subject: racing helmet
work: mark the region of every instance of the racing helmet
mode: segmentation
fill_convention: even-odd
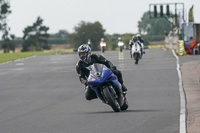
[[[136,36],[132,36],[132,41],[135,42],[137,41],[137,37]]]
[[[87,59],[90,57],[91,53],[91,49],[88,44],[81,44],[83,45],[79,46],[78,51],[80,60],[85,61],[83,62],[87,62]]]
[[[136,36],[139,40],[141,37],[142,36],[138,33]]]
[[[137,37],[141,37],[141,35],[139,33],[135,36]]]
[[[122,38],[120,37],[118,37],[118,41],[122,41]]]

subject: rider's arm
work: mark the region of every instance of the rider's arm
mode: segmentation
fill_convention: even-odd
[[[132,40],[130,40],[129,43],[129,49],[131,49],[133,44]]]
[[[131,39],[129,42],[129,45],[131,45],[132,41]]]
[[[94,57],[98,63],[103,64],[107,67],[114,70],[116,69],[116,66],[115,66],[109,61],[105,59],[102,55],[96,54],[95,53]]]
[[[143,43],[144,43],[144,41],[141,37],[140,39],[140,42]]]
[[[83,84],[87,85],[87,79],[85,74],[81,68],[79,64],[79,62],[76,66],[76,70],[78,74],[80,82]]]

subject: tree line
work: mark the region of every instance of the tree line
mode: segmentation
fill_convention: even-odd
[[[97,21],[93,23],[89,22],[82,21],[77,24],[74,28],[74,32],[70,33],[63,29],[54,34],[48,34],[50,27],[44,25],[43,22],[44,21],[41,17],[37,17],[35,22],[31,25],[24,28],[23,33],[24,34],[22,38],[18,38],[14,35],[10,33],[10,28],[7,24],[7,16],[11,14],[11,12],[9,0],[0,0],[0,31],[3,34],[1,40],[0,44],[2,49],[3,49],[4,53],[8,53],[10,50],[15,51],[16,46],[20,44],[22,45],[22,52],[29,51],[38,51],[47,50],[51,49],[51,44],[70,44],[71,48],[77,49],[81,44],[87,43],[88,39],[90,39],[93,45],[93,50],[98,50],[100,49],[99,45],[101,38],[104,38],[107,43],[107,48],[111,50],[115,49],[117,46],[117,37],[121,37],[125,43],[126,47],[128,47],[129,40],[135,35],[134,33],[116,34],[110,35],[106,34],[106,30],[101,23]],[[145,42],[145,45],[148,45],[150,41],[157,41],[164,40],[165,33],[170,31],[172,27],[168,21],[164,19],[150,19],[149,12],[145,12],[142,17],[138,22],[138,31],[142,36]]]

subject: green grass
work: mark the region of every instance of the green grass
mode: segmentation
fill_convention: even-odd
[[[148,45],[148,49],[154,49],[161,48],[165,48],[165,45]]]
[[[0,54],[0,63],[6,62],[8,61],[12,61],[17,59],[24,58],[36,55],[52,55],[59,54],[68,53],[72,53],[73,51],[73,49],[58,49],[56,50],[48,50],[44,51],[30,52],[24,52],[14,53],[10,53]]]

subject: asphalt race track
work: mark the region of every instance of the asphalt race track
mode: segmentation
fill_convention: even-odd
[[[0,133],[179,133],[180,119],[180,98],[178,82],[178,77],[176,67],[176,60],[171,51],[159,49],[149,50],[147,48],[146,53],[140,61],[138,65],[135,65],[133,59],[130,58],[129,51],[123,51],[123,53],[119,53],[118,51],[105,51],[104,56],[114,64],[122,71],[125,84],[129,88],[127,96],[129,103],[129,107],[127,111],[116,113],[109,106],[104,104],[98,99],[90,101],[85,100],[83,86],[79,81],[75,68],[78,58],[78,54],[72,54],[45,56],[38,56],[2,64],[0,64]]]

